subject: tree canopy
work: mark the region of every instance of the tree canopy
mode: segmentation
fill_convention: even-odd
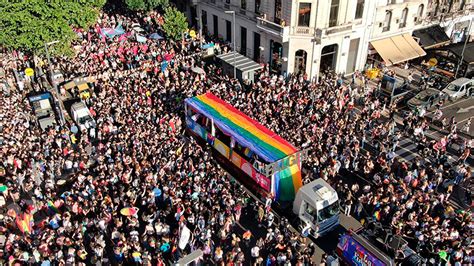
[[[186,16],[184,14],[174,7],[168,7],[165,9],[163,29],[169,39],[179,40],[182,36],[182,33],[186,31],[188,27],[188,24]]]
[[[53,54],[67,54],[71,52],[71,42],[76,36],[72,28],[88,28],[95,22],[101,7],[105,4],[106,0],[86,0],[64,1],[32,0],[13,1],[9,0],[0,0],[0,12],[3,14],[0,18],[0,45],[10,49],[19,49],[36,53],[44,53],[44,44],[53,41],[59,41],[50,52]]]
[[[165,8],[169,5],[169,0],[125,0],[125,5],[126,3],[127,8],[133,11],[148,11],[160,7],[164,9]]]

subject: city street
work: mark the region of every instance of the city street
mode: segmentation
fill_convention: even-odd
[[[289,0],[251,1],[149,1],[3,1],[0,5],[0,98],[0,143],[3,149],[0,164],[0,265],[126,265],[307,266],[360,265],[474,265],[472,239],[474,174],[473,135],[474,97],[465,95],[474,84],[473,4],[462,1],[379,1],[293,1]],[[435,109],[443,89],[452,100]]]
[[[467,122],[474,117],[474,97],[464,98],[458,100],[454,102],[448,102],[439,109],[443,112],[443,117],[447,117],[449,119],[454,116],[457,123],[457,127],[461,134],[467,138],[474,138],[474,126],[470,126],[467,132],[462,130]],[[427,116],[431,118],[433,117],[434,110],[432,110]],[[441,131],[439,128],[439,126],[437,131]]]

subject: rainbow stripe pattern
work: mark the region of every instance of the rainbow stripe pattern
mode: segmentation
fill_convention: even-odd
[[[215,125],[226,134],[230,136],[241,145],[248,148],[267,163],[272,163],[297,152],[296,148],[273,132],[260,124],[232,106],[211,93],[207,93],[196,97],[185,99],[186,104],[195,111],[213,120]],[[274,174],[272,181],[272,191],[279,200],[285,201],[293,199],[297,191],[301,186],[301,172],[298,164]]]
[[[213,119],[215,124],[224,132],[230,135],[238,142],[242,145],[249,148],[253,151],[261,158],[270,163],[279,160],[298,151],[297,149],[277,135],[271,131],[250,118],[232,106],[222,100],[211,93],[207,93],[193,98],[186,99],[187,104],[209,118]]]

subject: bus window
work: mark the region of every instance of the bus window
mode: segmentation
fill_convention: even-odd
[[[222,142],[228,147],[231,147],[231,136],[228,135],[223,132],[218,126],[214,125],[215,129],[215,137]]]
[[[240,155],[240,156],[248,161],[252,158],[252,153],[249,148],[245,147],[241,145],[237,142],[235,142],[235,147],[234,145],[233,152],[234,152]]]

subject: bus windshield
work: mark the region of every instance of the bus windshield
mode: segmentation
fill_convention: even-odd
[[[332,204],[318,211],[318,222],[321,222],[330,218],[339,213],[339,206],[338,201],[337,201]]]

